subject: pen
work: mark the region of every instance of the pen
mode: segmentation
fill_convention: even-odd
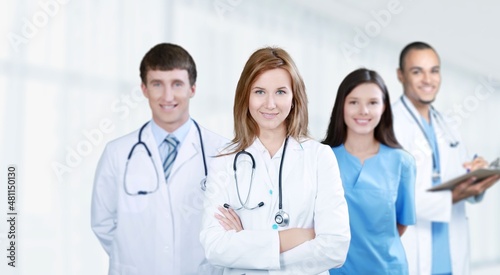
[[[474,154],[474,155],[471,162],[472,162],[478,157],[477,154]],[[470,172],[470,168],[467,168],[466,171],[468,174]]]

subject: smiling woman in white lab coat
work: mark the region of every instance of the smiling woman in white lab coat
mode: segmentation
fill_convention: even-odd
[[[328,269],[342,265],[346,258],[350,237],[348,212],[336,159],[330,148],[309,138],[307,134],[307,100],[304,83],[293,61],[285,50],[278,48],[263,48],[256,51],[246,63],[237,86],[234,107],[235,137],[230,146],[211,162],[205,197],[205,207],[200,238],[208,260],[213,264],[225,267],[224,274],[327,274]]]

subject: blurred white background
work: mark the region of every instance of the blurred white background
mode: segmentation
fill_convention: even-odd
[[[107,256],[90,229],[90,201],[94,170],[106,142],[136,129],[150,118],[149,108],[140,91],[139,64],[144,54],[158,42],[171,42],[181,45],[193,55],[198,67],[197,93],[191,102],[191,113],[201,124],[227,137],[232,137],[232,107],[234,90],[245,61],[254,50],[265,45],[278,45],[288,50],[298,65],[308,88],[311,135],[318,139],[323,138],[340,81],[351,71],[361,66],[377,70],[385,79],[394,102],[402,92],[396,77],[399,52],[407,43],[418,40],[426,41],[436,48],[441,57],[443,81],[435,106],[440,110],[459,119],[459,128],[471,153],[478,153],[490,160],[500,155],[499,107],[500,103],[500,73],[498,69],[500,41],[498,34],[500,3],[495,1],[422,1],[400,0],[352,1],[307,0],[301,1],[253,0],[97,1],[58,0],[22,1],[7,0],[2,2],[0,13],[0,127],[0,206],[2,210],[0,228],[0,274],[106,274]],[[471,232],[473,275],[500,274],[500,190],[498,185],[488,191],[483,203],[469,207]],[[17,194],[18,224],[17,270],[7,266],[7,166],[14,163],[20,173]]]

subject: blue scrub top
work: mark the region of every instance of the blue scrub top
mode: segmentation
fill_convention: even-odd
[[[341,268],[330,270],[330,274],[408,274],[408,266],[403,246],[398,232],[396,223],[407,225],[415,224],[416,220],[414,196],[416,169],[414,158],[404,150],[392,148],[380,144],[379,152],[374,156],[365,160],[363,166],[358,158],[348,153],[343,145],[332,148],[337,158],[348,207],[351,232],[351,241],[346,261]]]

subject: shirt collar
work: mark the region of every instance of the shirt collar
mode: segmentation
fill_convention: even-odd
[[[409,114],[412,115],[413,113],[414,119],[419,118],[419,120],[415,121],[417,123],[421,125],[423,125],[424,121],[429,125],[431,125],[432,116],[434,115],[434,109],[431,104],[429,111],[429,116],[430,120],[428,124],[427,122],[424,118],[418,111],[415,107],[410,99],[404,94],[401,97],[402,102],[406,107],[407,105],[408,109],[407,111],[411,113]]]
[[[258,137],[256,137],[254,142],[253,144],[256,148],[258,152],[259,152],[263,155],[267,154],[268,157],[270,155],[269,152],[266,148],[262,143]],[[273,157],[273,159],[276,158],[281,158],[281,157],[283,153],[284,141],[283,141],[282,145]],[[289,150],[291,144],[290,144],[293,139],[292,137],[287,137],[291,140],[288,141],[287,150]]]
[[[179,145],[181,145],[185,139],[188,134],[192,124],[193,124],[192,119],[188,119],[186,122],[177,129],[174,132],[170,133],[166,131],[155,123],[154,120],[151,120],[151,126],[153,135],[158,146],[160,146],[167,135],[172,134],[173,134],[175,138],[179,141]]]

